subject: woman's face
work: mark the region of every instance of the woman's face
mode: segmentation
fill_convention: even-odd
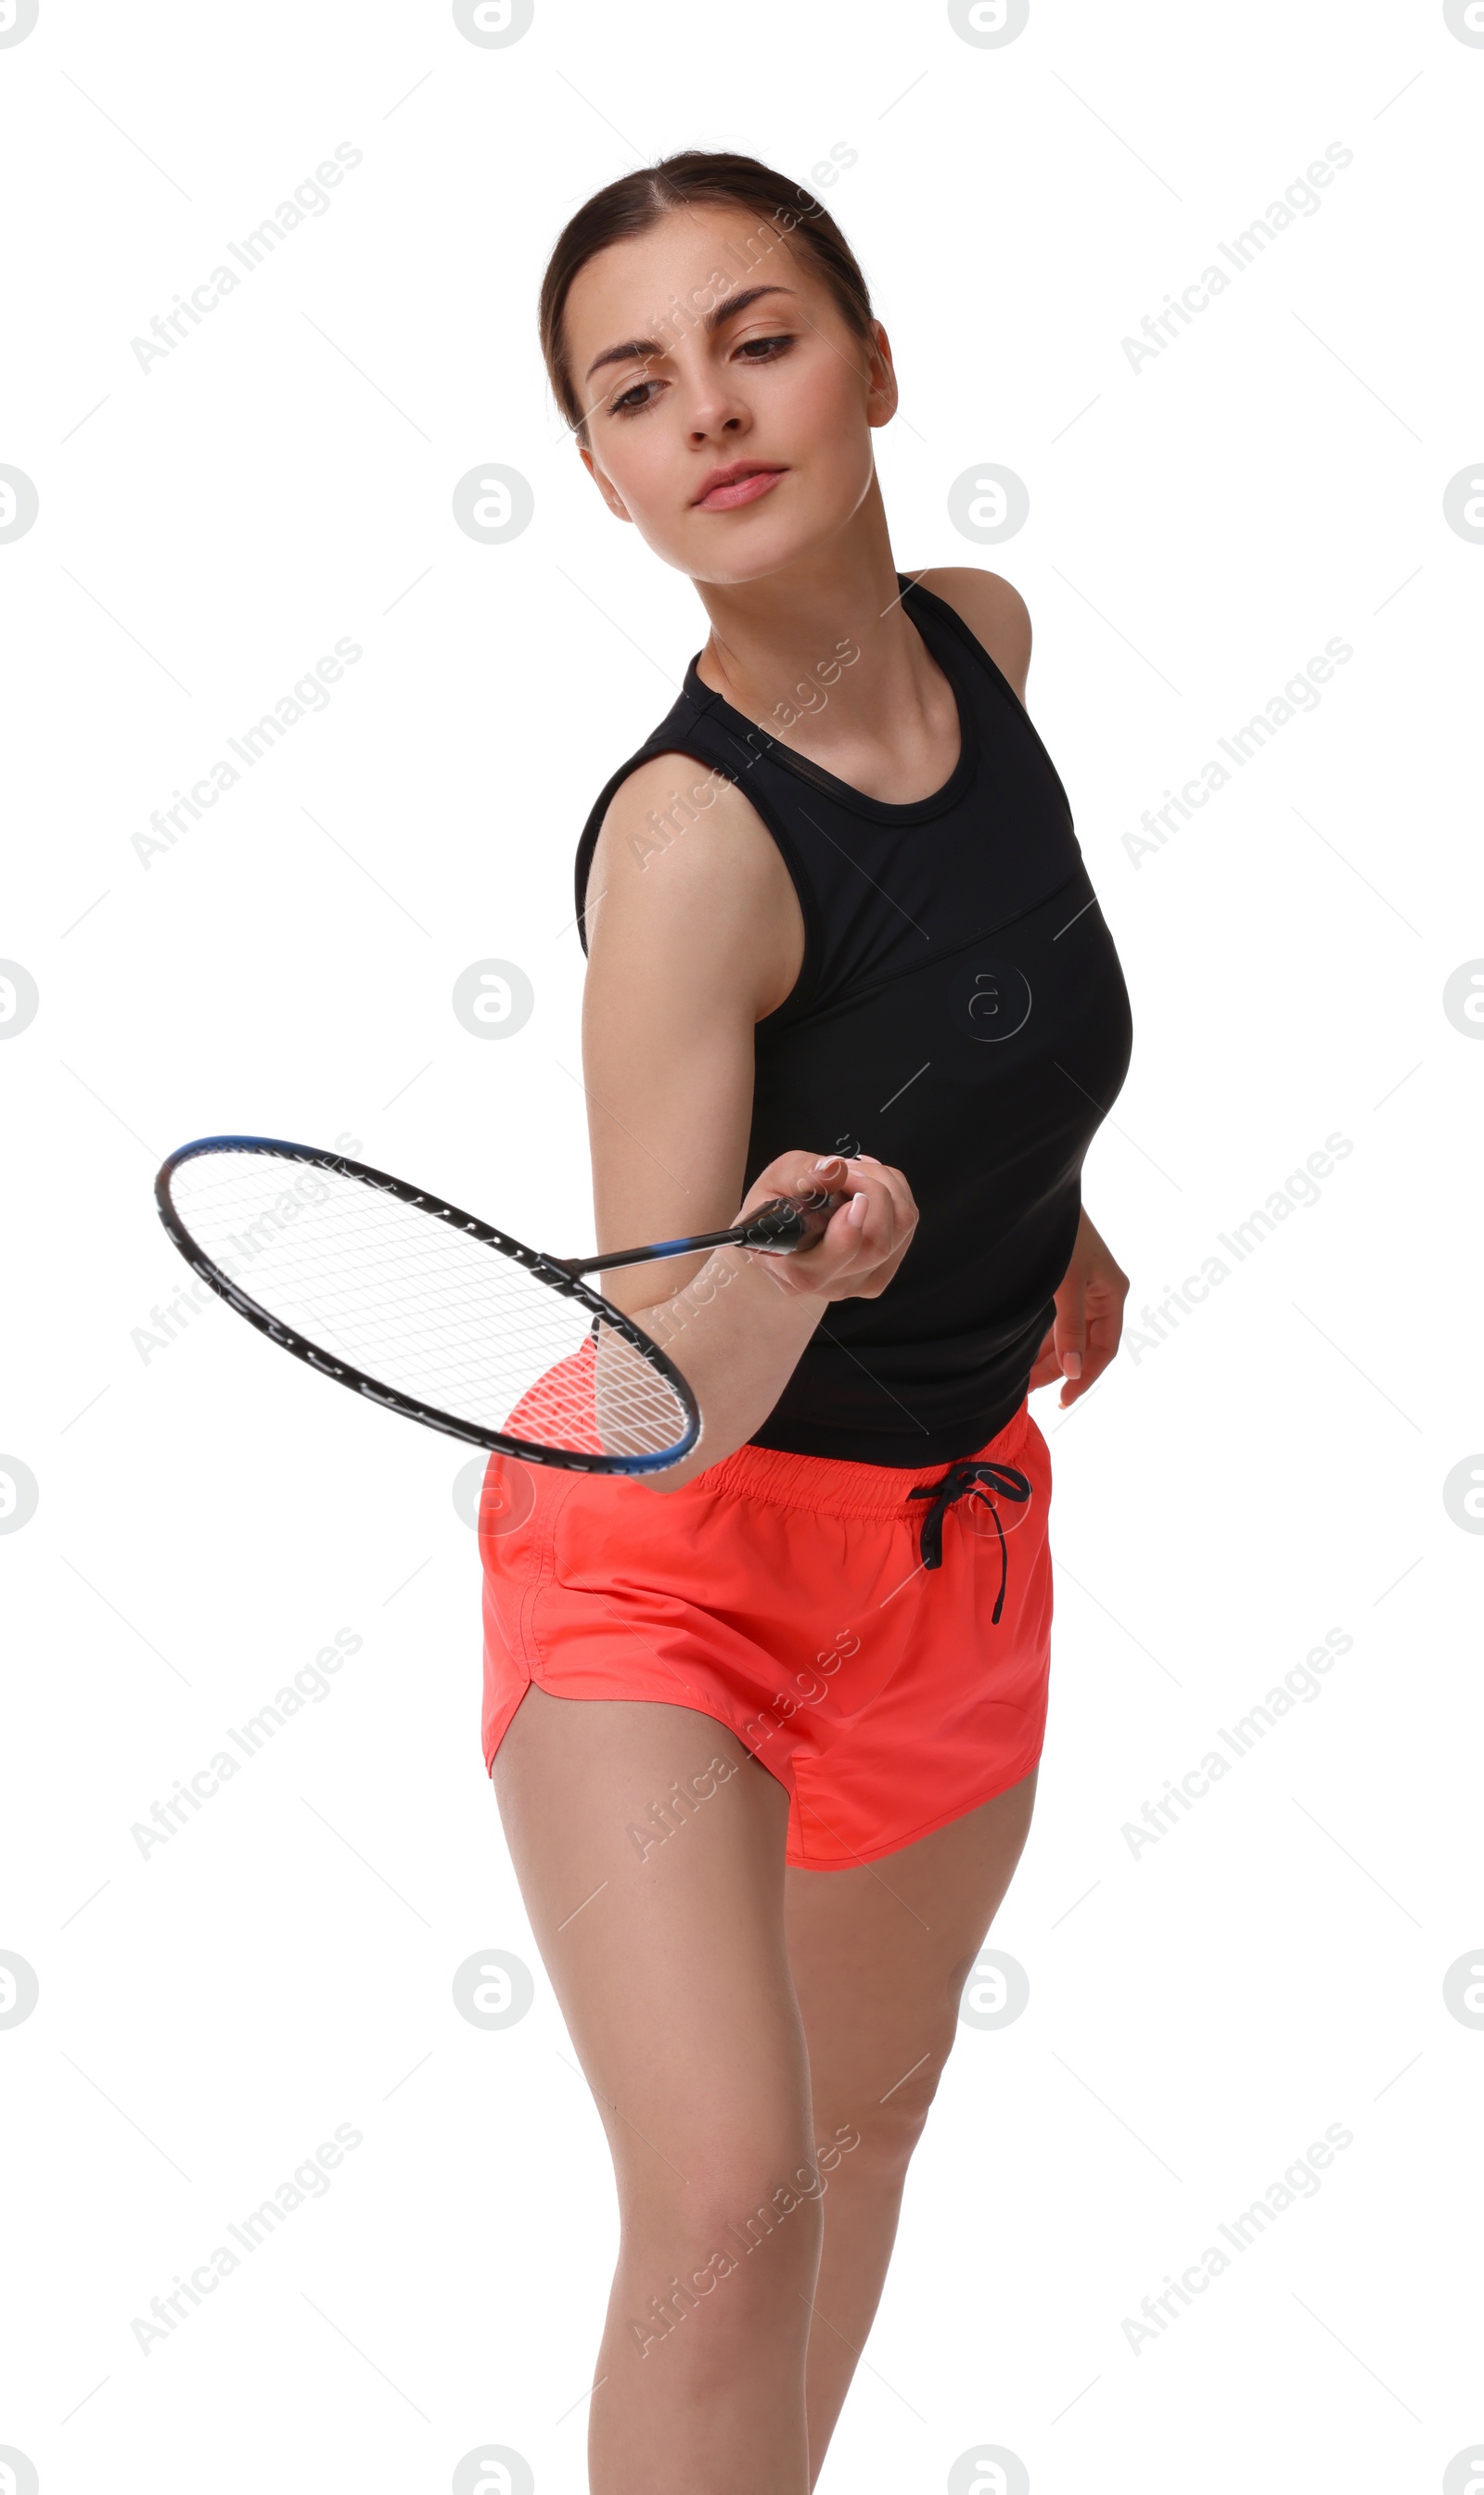
[[[886,333],[876,323],[871,352],[846,323],[805,245],[792,246],[750,210],[720,207],[673,210],[642,236],[607,247],[583,267],[569,293],[564,328],[574,388],[587,416],[587,444],[578,449],[612,511],[630,521],[660,558],[696,580],[736,585],[774,573],[834,539],[859,508],[874,478],[871,428],[888,421],[897,402]]]

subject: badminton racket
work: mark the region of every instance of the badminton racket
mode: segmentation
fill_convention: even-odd
[[[641,1474],[674,1464],[695,1446],[701,1427],[696,1398],[681,1371],[634,1321],[585,1284],[583,1277],[727,1245],[786,1255],[813,1246],[845,1197],[821,1192],[768,1201],[736,1226],[587,1257],[564,1258],[541,1252],[434,1194],[336,1152],[272,1138],[231,1135],[199,1138],[172,1152],[156,1175],[155,1200],[168,1236],[201,1279],[267,1339],[335,1382],[395,1413],[465,1442],[535,1463],[596,1473]]]

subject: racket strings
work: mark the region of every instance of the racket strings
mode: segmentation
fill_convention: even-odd
[[[616,1331],[509,1255],[390,1193],[337,1171],[256,1152],[200,1154],[176,1167],[170,1191],[180,1217],[205,1255],[274,1318],[322,1350],[414,1402],[559,1449],[623,1456],[659,1452],[676,1443],[686,1426],[685,1406],[666,1379]]]

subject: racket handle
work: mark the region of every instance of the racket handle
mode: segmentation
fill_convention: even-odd
[[[779,1254],[792,1254],[808,1248],[821,1236],[837,1208],[848,1199],[844,1194],[816,1190],[800,1198],[782,1197],[769,1200],[735,1233],[738,1243],[758,1251]]]
[[[659,1261],[721,1246],[741,1245],[768,1253],[791,1254],[809,1247],[822,1232],[832,1215],[847,1196],[816,1190],[799,1198],[775,1198],[764,1203],[747,1222],[727,1229],[661,1242],[593,1257],[571,1259],[546,1256],[542,1261],[575,1278],[649,1261]]]

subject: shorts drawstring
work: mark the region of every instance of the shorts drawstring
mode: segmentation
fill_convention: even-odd
[[[943,1519],[949,1506],[964,1495],[977,1498],[989,1506],[1000,1544],[1002,1567],[1001,1585],[992,1615],[992,1624],[999,1625],[1007,1584],[1007,1548],[995,1502],[996,1494],[1019,1505],[1032,1497],[1032,1485],[1025,1473],[1014,1467],[977,1460],[961,1460],[951,1464],[939,1484],[918,1486],[908,1494],[911,1498],[932,1500],[922,1519],[919,1547],[922,1567],[932,1569],[943,1565]]]

